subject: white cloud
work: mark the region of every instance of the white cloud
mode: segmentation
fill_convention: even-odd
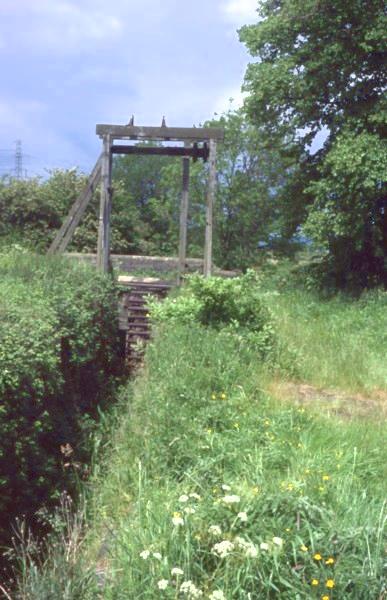
[[[258,7],[258,0],[227,0],[223,5],[222,9],[225,17],[235,25],[242,25],[257,21],[258,17],[256,11]]]
[[[83,48],[87,48],[89,44],[97,44],[106,40],[110,42],[123,32],[123,22],[116,10],[113,14],[109,4],[99,7],[96,1],[92,8],[88,2],[76,2],[72,0],[34,0],[33,2],[20,0],[13,5],[6,0],[0,7],[0,16],[18,19],[19,26],[16,32],[17,43],[22,45],[26,44],[33,50],[55,51],[61,53],[70,53],[77,52]],[[8,39],[11,44],[14,38],[9,35]],[[6,30],[3,35],[7,37]]]

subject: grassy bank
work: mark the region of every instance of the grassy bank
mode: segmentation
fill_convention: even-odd
[[[24,560],[25,578],[20,587],[20,597],[43,600],[48,598],[165,599],[247,600],[256,598],[373,600],[383,596],[383,539],[385,483],[384,449],[386,426],[376,421],[339,420],[308,408],[280,403],[269,396],[266,386],[270,378],[261,353],[241,335],[224,328],[205,327],[193,322],[183,324],[176,322],[162,325],[154,342],[148,348],[145,368],[135,381],[122,391],[120,402],[111,418],[109,436],[100,437],[104,459],[97,464],[90,485],[86,537],[80,546],[72,542],[66,556],[53,551],[39,571]],[[285,315],[280,299],[272,294],[271,306],[278,316]],[[289,322],[291,303],[286,303]],[[293,337],[288,328],[282,335]]]

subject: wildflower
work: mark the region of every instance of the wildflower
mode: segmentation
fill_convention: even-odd
[[[323,481],[328,481],[330,478],[330,476],[328,475],[323,475],[322,478]]]
[[[282,547],[283,543],[283,539],[279,537],[273,537],[272,539],[273,543],[277,546]]]
[[[323,492],[325,489],[325,487],[323,486],[319,486],[318,488],[320,492]]]
[[[334,564],[335,561],[333,557],[329,557],[325,562],[326,565],[330,565]]]
[[[184,503],[188,501],[189,500],[189,496],[185,494],[184,494],[179,497],[179,502]]]
[[[313,586],[318,586],[319,584],[319,580],[315,579],[312,579],[311,584]]]
[[[145,550],[143,551],[138,555],[144,560],[148,559],[149,555],[150,557],[150,552],[149,550]]]
[[[171,569],[171,575],[173,576],[177,576],[185,574],[183,573],[185,572],[181,569],[177,567],[175,567]]]
[[[152,555],[152,556],[158,560],[161,560],[162,558],[162,557],[161,553],[157,552],[153,552]]]
[[[214,592],[210,594],[209,599],[210,600],[226,600],[226,598],[224,595],[223,591],[219,590],[215,590]]]
[[[225,400],[227,397],[225,393],[224,392],[220,394],[220,398],[223,400]]]
[[[330,600],[330,597],[327,595],[323,595],[321,599],[322,600]]]
[[[190,599],[194,599],[199,598],[203,596],[203,592],[196,587],[194,583],[190,580],[183,582],[180,587],[180,591],[183,595],[187,595]]]
[[[255,494],[256,496],[259,492],[259,488],[258,486],[254,486],[253,489],[254,496]]]
[[[240,497],[237,495],[227,495],[222,498],[222,501],[227,504],[239,503],[240,501]]]
[[[211,393],[211,398],[212,400],[216,400],[216,395],[214,392],[212,395]]]
[[[157,584],[159,589],[161,590],[165,590],[167,588],[169,581],[165,579],[160,579]]]
[[[186,507],[185,509],[184,507],[184,512],[187,514],[194,514],[196,512],[194,508],[190,507]]]
[[[308,547],[307,546],[303,544],[300,548],[302,552],[306,552],[308,551]]]
[[[260,545],[260,549],[264,551],[270,550],[269,549],[269,544],[265,542],[262,542]]]
[[[213,546],[212,551],[213,554],[217,554],[220,558],[224,558],[234,550],[234,544],[231,542],[227,540],[223,540],[223,541],[218,543]]]
[[[334,588],[335,584],[334,580],[332,579],[328,579],[326,582],[326,587],[330,589]]]
[[[239,430],[240,426],[238,422],[234,422],[233,426],[234,426],[235,429]]]
[[[231,487],[230,486],[226,484],[222,484],[221,487],[224,491],[230,491],[231,489]]]
[[[288,533],[292,530],[289,528],[287,528],[284,530]]]
[[[286,488],[288,491],[292,491],[294,489],[294,485],[290,483],[288,483]]]
[[[174,526],[177,526],[184,525],[184,520],[181,516],[181,513],[179,512],[175,512],[173,513],[172,522]]]
[[[245,512],[239,512],[237,516],[240,520],[242,522],[247,522],[248,518],[247,513]]]
[[[202,500],[201,499],[201,496],[198,494],[194,492],[189,494],[189,497],[194,499],[198,501]]]
[[[257,557],[258,553],[258,551],[256,547],[253,543],[246,540],[242,537],[237,537],[236,539],[235,537],[235,542],[239,548],[243,550],[245,554],[246,557],[253,558]]]
[[[322,560],[322,558],[321,554],[317,553],[315,553],[313,557],[314,559],[314,560],[318,561]]]
[[[211,525],[208,530],[209,533],[216,536],[220,536],[222,533],[221,528],[217,525]]]

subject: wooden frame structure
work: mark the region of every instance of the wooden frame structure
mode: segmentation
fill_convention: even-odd
[[[216,144],[224,139],[224,130],[219,128],[180,128],[166,127],[164,118],[161,127],[148,127],[134,126],[132,117],[130,124],[122,126],[102,124],[96,125],[96,132],[102,140],[102,152],[90,176],[87,186],[74,204],[49,249],[50,254],[64,251],[68,245],[75,230],[83,215],[97,185],[101,182],[101,190],[98,235],[97,254],[97,268],[103,272],[109,271],[110,253],[110,220],[112,201],[112,154],[164,155],[182,157],[182,190],[180,212],[179,252],[178,269],[180,281],[185,269],[187,241],[187,231],[189,196],[189,161],[201,159],[209,164],[208,188],[206,202],[206,215],[204,261],[203,274],[208,277],[212,273],[212,263],[213,208],[216,190]],[[115,140],[133,141],[177,142],[184,145],[153,146],[114,144]]]

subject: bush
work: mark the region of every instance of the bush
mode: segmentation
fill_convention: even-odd
[[[174,298],[169,298],[161,303],[154,301],[150,301],[151,317],[157,322],[164,322],[173,321],[181,323],[196,322],[203,326],[219,329],[225,329],[251,344],[257,349],[262,357],[273,358],[273,353],[277,346],[277,338],[271,313],[265,303],[259,284],[259,279],[255,271],[249,270],[245,275],[230,279],[226,279],[218,277],[205,278],[199,275],[190,276],[180,295]]]
[[[118,370],[117,356],[116,291],[111,281],[85,266],[14,251],[0,255],[0,523],[0,542],[7,541],[10,521],[20,514],[32,515],[44,503],[54,501],[63,485],[71,486],[71,482],[83,472],[82,465],[86,459],[85,437],[91,423],[98,413],[98,406],[108,397]]]

